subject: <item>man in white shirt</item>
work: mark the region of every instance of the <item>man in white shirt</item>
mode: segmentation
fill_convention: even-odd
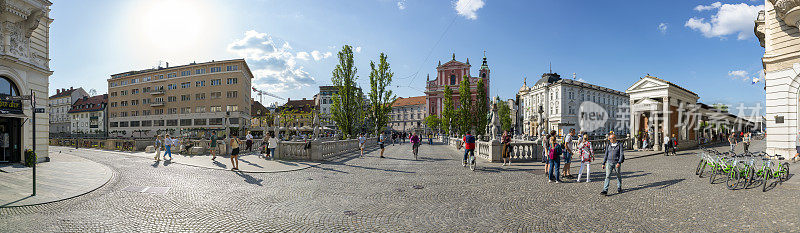
[[[665,156],[669,156],[669,151],[672,145],[670,142],[670,137],[667,135],[665,135],[663,139],[664,151]]]
[[[362,135],[364,134],[359,134],[358,140],[359,142],[360,154],[363,159],[364,150],[365,148],[366,138]]]
[[[383,156],[385,148],[384,147],[384,142],[385,138],[384,133],[381,133],[379,136],[378,144],[381,150],[380,154],[380,158],[384,158],[384,156]]]
[[[246,150],[249,152],[253,151],[252,150],[253,141],[253,137],[250,131],[247,131],[246,138]]]

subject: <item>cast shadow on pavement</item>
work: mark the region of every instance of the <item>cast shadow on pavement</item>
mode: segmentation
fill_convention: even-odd
[[[258,179],[246,173],[237,171],[238,172],[233,172],[244,179],[246,183],[253,184],[260,186],[264,186],[260,183],[262,183],[263,179]]]
[[[650,188],[654,188],[663,189],[673,185],[681,182],[685,180],[686,179],[672,179],[674,180],[669,180],[654,182],[653,183],[640,185],[632,188],[626,189],[623,188],[623,193],[626,193],[640,190]],[[614,194],[610,194],[609,196],[620,194],[621,193],[616,193]],[[614,181],[610,182],[614,184]],[[611,186],[612,184],[608,185]]]
[[[227,169],[227,165],[224,164],[216,160],[213,160],[212,164],[213,164],[218,167],[222,168]]]
[[[263,167],[257,164],[253,163],[250,162],[244,159],[240,158],[238,160],[245,163],[250,165],[253,166],[260,168],[264,168]]]

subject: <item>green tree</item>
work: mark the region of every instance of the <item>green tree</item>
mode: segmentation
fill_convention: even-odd
[[[510,131],[512,127],[511,117],[510,115],[511,111],[509,106],[507,102],[503,101],[498,101],[498,113],[501,126],[501,130],[506,131]]]
[[[363,108],[363,95],[360,90],[356,85],[357,76],[356,78],[357,69],[354,65],[352,47],[346,44],[338,54],[339,63],[332,72],[332,83],[339,91],[333,95],[333,104],[331,110],[332,117],[341,133],[344,138],[354,138],[358,133],[361,126],[364,113]]]
[[[725,104],[719,103],[714,103],[716,104],[712,104],[712,107],[720,110],[724,112],[727,112],[729,108],[729,106]]]
[[[477,135],[484,135],[488,123],[487,114],[489,111],[489,99],[488,95],[486,91],[485,84],[483,78],[480,78],[477,83],[477,93],[475,105],[475,110],[473,115],[475,118],[474,120],[476,132]]]
[[[387,56],[382,52],[379,57],[379,63],[377,67],[373,61],[370,62],[371,73],[369,74],[371,88],[369,94],[371,118],[374,120],[374,124],[373,128],[377,134],[384,130],[389,120],[388,114],[391,112],[393,103],[396,97],[391,90],[387,90],[387,86],[391,84],[394,73],[393,73],[387,60]]]
[[[452,91],[448,85],[444,85],[444,91],[443,96],[444,94],[443,107],[442,117],[441,119],[444,130],[447,134],[453,134],[456,132],[451,132],[454,125],[457,124],[455,117],[456,114],[453,108],[454,104],[452,97]]]
[[[425,118],[425,122],[428,128],[429,128],[434,131],[438,130],[440,126],[441,122],[441,120],[435,115],[430,115]]]
[[[459,91],[459,95],[460,107],[458,111],[458,122],[460,130],[460,133],[465,134],[471,131],[473,127],[472,105],[471,89],[470,86],[469,77],[464,76],[460,84]]]

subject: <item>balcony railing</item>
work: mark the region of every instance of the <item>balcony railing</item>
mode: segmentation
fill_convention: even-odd
[[[163,91],[165,90],[155,90],[148,92],[152,95],[158,95],[166,93]]]
[[[163,100],[162,102],[151,102],[150,106],[153,107],[159,106],[163,106],[164,104]]]

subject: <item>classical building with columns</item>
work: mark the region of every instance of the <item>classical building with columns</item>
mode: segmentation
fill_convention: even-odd
[[[473,102],[477,97],[477,83],[479,79],[483,79],[486,90],[487,96],[491,96],[490,91],[490,72],[485,54],[483,58],[482,64],[479,70],[479,77],[471,77],[470,72],[471,65],[468,58],[463,62],[457,61],[454,53],[451,61],[441,64],[441,60],[437,68],[437,75],[436,79],[432,80],[428,77],[426,84],[426,98],[427,114],[441,116],[444,109],[443,105],[444,101],[444,91],[446,87],[452,90],[452,99],[454,104],[453,109],[458,109],[460,104],[459,101],[459,94],[458,89],[461,82],[464,78],[468,78],[470,82],[471,86]]]
[[[0,96],[15,96],[34,95],[35,106],[31,106],[32,100],[0,100],[0,161],[7,162],[19,162],[24,160],[24,151],[28,149],[35,149],[38,161],[48,161],[49,118],[47,113],[49,78],[52,72],[49,67],[49,29],[53,19],[49,18],[51,2],[46,0],[0,0],[0,20],[2,24],[0,47]],[[36,113],[34,121],[33,107],[45,109],[45,113]]]
[[[797,138],[800,133],[800,123],[798,103],[800,99],[800,48],[800,0],[764,0],[765,11],[760,12],[755,22],[754,31],[765,51],[762,60],[765,77],[766,105],[766,153],[771,154],[778,154],[791,157],[795,152],[795,147],[799,146]]]
[[[639,149],[642,145],[642,137],[648,137],[651,144],[655,150],[662,150],[663,139],[664,135],[674,135],[678,139],[680,148],[685,148],[697,145],[701,137],[708,139],[720,139],[720,135],[737,132],[754,130],[755,124],[743,118],[698,102],[699,96],[695,93],[673,83],[659,78],[647,75],[639,80],[625,91],[630,97],[630,127],[637,138],[635,148]]]

